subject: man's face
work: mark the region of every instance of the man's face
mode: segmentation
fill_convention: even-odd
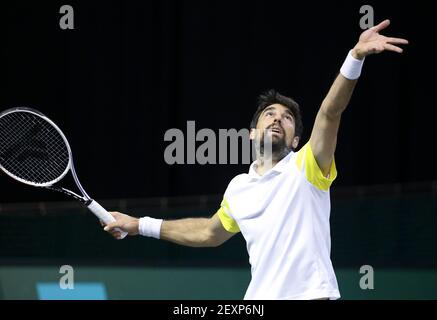
[[[252,129],[251,131],[250,138],[263,145],[265,138],[272,142],[272,149],[274,152],[281,151],[285,148],[289,150],[294,150],[297,146],[299,141],[299,137],[295,137],[295,121],[294,116],[289,109],[280,104],[274,104],[265,108],[258,119],[256,130]]]

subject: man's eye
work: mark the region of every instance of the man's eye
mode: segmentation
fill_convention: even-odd
[[[267,113],[266,111],[266,116],[270,116],[273,115],[273,112],[269,111]]]

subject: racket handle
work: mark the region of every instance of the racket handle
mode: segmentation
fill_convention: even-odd
[[[97,202],[93,199],[89,205],[88,204],[88,209],[93,212],[96,216],[106,224],[116,221],[114,217],[105,209]],[[117,228],[114,230],[120,231],[121,235],[121,239],[125,238],[127,236],[127,232],[125,232]]]

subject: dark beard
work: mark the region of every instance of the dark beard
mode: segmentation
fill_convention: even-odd
[[[272,151],[272,158],[279,159],[281,159],[287,155],[293,150],[289,148],[288,148],[285,141],[285,137],[281,137],[283,138],[277,139],[272,141],[272,147],[271,145]],[[264,140],[265,136],[264,134],[261,138],[260,145],[260,155],[264,157],[264,147],[265,145]]]

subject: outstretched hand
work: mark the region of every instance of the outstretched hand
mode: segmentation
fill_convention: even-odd
[[[365,57],[371,54],[375,54],[380,53],[384,51],[391,51],[399,53],[403,53],[403,49],[396,45],[408,44],[408,40],[400,38],[387,37],[378,33],[390,25],[390,20],[387,19],[375,26],[365,31],[361,34],[358,42],[352,51],[352,55],[357,59],[361,60]]]

